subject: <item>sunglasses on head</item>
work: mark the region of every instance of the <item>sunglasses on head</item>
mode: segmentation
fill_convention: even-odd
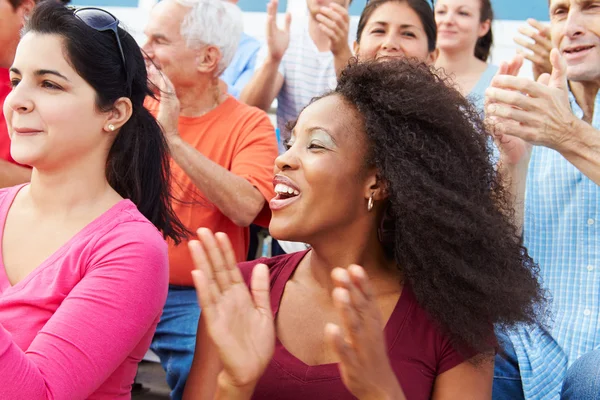
[[[110,31],[114,33],[120,54],[126,78],[126,82],[129,82],[129,77],[126,66],[126,61],[118,31],[119,20],[112,14],[105,10],[94,7],[83,7],[75,10],[74,15],[89,27],[99,32]]]

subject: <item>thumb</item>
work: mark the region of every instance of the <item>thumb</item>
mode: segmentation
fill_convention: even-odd
[[[292,17],[290,13],[286,13],[285,18],[285,32],[289,32],[290,30],[291,25],[291,21]]]
[[[567,64],[564,58],[562,57],[557,49],[552,49],[550,56],[550,60],[553,67],[550,79],[548,85],[551,87],[567,90]]]
[[[264,264],[259,264],[252,270],[251,283],[251,289],[255,305],[261,312],[272,316],[270,301],[270,294],[269,289],[270,285],[269,268]]]

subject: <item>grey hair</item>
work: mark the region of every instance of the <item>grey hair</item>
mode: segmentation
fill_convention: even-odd
[[[215,46],[220,50],[221,56],[215,76],[220,76],[230,63],[236,53],[243,29],[243,20],[241,10],[235,5],[229,2],[220,0],[177,0],[178,3],[186,7],[190,8],[181,25],[181,34],[189,48],[196,48],[207,45]]]

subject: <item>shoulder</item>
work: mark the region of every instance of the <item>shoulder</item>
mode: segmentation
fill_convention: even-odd
[[[401,328],[404,332],[400,334],[404,337],[403,343],[407,344],[412,341],[412,345],[402,347],[415,349],[416,353],[413,356],[419,359],[438,375],[460,364],[477,355],[477,352],[467,346],[459,346],[450,336],[431,316],[418,302],[410,285],[405,285],[402,296],[406,295],[405,300],[405,306],[409,311]],[[490,325],[490,331],[493,336],[493,327]]]
[[[266,257],[251,261],[240,263],[238,266],[247,285],[250,286],[250,282],[253,269],[259,264],[265,264],[269,269],[271,284],[281,272],[288,269],[293,269],[297,266],[308,251],[303,251],[295,253],[286,254],[269,258]]]
[[[142,270],[144,274],[153,274],[156,279],[167,276],[168,268],[167,244],[162,235],[152,223],[145,218],[129,200],[123,200],[113,209],[108,217],[105,225],[94,234],[90,241],[88,268],[96,268],[109,265],[126,270],[131,268],[134,272]]]
[[[244,52],[254,52],[258,51],[261,47],[261,43],[255,38],[245,33],[242,33],[238,49]]]
[[[266,112],[256,107],[248,105],[236,99],[232,96],[229,96],[227,100],[226,99],[227,105],[223,111],[232,119],[242,123],[242,125],[246,130],[251,131],[258,126],[262,126],[274,129],[272,124]]]

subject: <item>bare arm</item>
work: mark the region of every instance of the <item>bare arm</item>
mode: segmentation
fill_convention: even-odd
[[[252,223],[264,206],[265,200],[260,191],[244,178],[236,175],[209,159],[183,140],[179,135],[168,136],[168,141],[171,155],[175,161],[191,179],[195,186],[199,188],[208,200],[212,203],[226,216],[239,226],[248,226]]]
[[[196,339],[196,347],[195,354],[183,396],[183,400],[213,400],[217,391],[218,383],[218,377],[223,368],[218,352],[206,329],[205,321],[205,317],[201,314],[199,321]]]
[[[282,74],[278,71],[283,56],[289,45],[290,35],[291,15],[286,13],[285,20],[285,25],[283,29],[278,28],[276,20],[277,14],[278,0],[271,0],[267,7],[266,41],[268,53],[263,63],[243,90],[240,96],[240,100],[245,103],[262,109],[267,111],[283,86],[284,78]]]
[[[489,361],[483,361],[480,365],[475,365],[469,361],[464,362],[453,368],[441,374],[436,378],[433,391],[432,400],[452,400],[456,399],[471,400],[489,400],[492,396],[492,389],[494,365],[493,358]]]
[[[31,169],[26,167],[20,166],[9,162],[5,160],[0,160],[0,188],[10,187],[24,183],[29,182],[31,178]]]
[[[278,70],[280,62],[272,59],[267,59],[263,65],[255,72],[251,79],[241,92],[240,100],[249,105],[254,106],[266,111],[270,108],[272,103],[277,96],[283,85],[284,79],[283,75]]]

